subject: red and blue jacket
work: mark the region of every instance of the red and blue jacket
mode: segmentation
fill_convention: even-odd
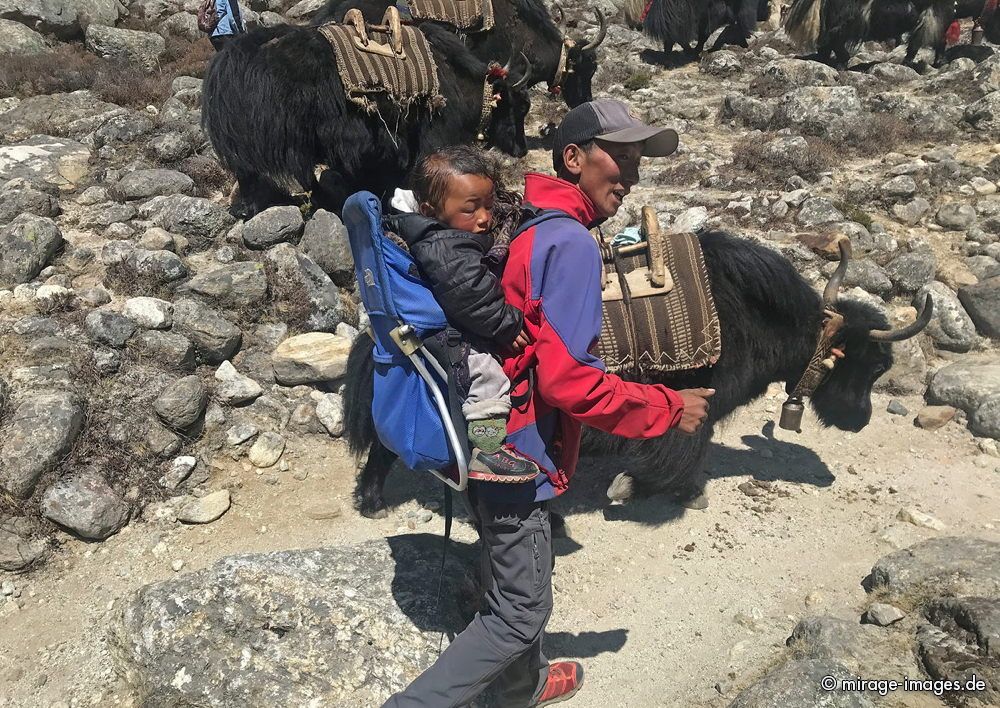
[[[600,250],[587,228],[599,219],[591,200],[575,185],[553,177],[530,172],[525,179],[524,201],[538,208],[560,210],[570,218],[549,218],[527,229],[512,241],[501,282],[507,301],[524,313],[524,326],[532,341],[522,352],[505,360],[504,371],[515,383],[512,398],[529,394],[527,403],[512,410],[508,423],[508,443],[537,462],[547,474],[538,476],[534,491],[529,484],[491,485],[491,496],[501,495],[505,501],[525,501],[534,492],[534,501],[548,500],[565,492],[578,461],[582,426],[586,425],[632,439],[658,437],[679,422],[683,408],[681,396],[664,386],[632,383],[606,372],[604,363],[592,353],[601,332],[602,315],[601,286],[602,270]],[[532,368],[534,383],[531,387],[527,374]]]

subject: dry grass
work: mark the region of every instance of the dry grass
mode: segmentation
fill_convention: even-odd
[[[22,98],[30,96],[74,91],[91,87],[104,61],[85,51],[81,45],[61,44],[50,52],[28,56],[8,55],[0,56],[0,97],[18,96]]]
[[[176,169],[190,176],[195,184],[195,195],[202,197],[211,197],[217,190],[227,194],[233,181],[232,175],[227,171],[214,159],[200,155],[195,155],[186,158],[176,165]]]
[[[269,261],[265,261],[265,273],[271,298],[269,312],[255,321],[263,321],[286,322],[290,335],[308,331],[307,322],[313,311],[313,306],[305,287],[295,274],[284,273]]]
[[[807,138],[810,150],[803,152],[794,152],[778,155],[768,152],[767,147],[771,141],[767,135],[746,137],[733,146],[733,165],[739,169],[752,173],[773,184],[783,184],[791,175],[797,175],[805,179],[814,180],[822,173],[830,170],[839,163],[838,154],[835,148],[827,141],[817,138]]]

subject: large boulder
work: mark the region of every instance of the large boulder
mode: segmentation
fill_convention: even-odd
[[[213,707],[244,705],[326,705],[344,708],[371,708],[401,690],[437,658],[442,632],[461,630],[464,624],[452,598],[465,576],[467,547],[449,554],[444,571],[440,572],[440,539],[426,534],[375,540],[351,546],[225,557],[209,568],[141,589],[117,605],[109,639],[114,663],[132,691],[147,705],[195,705]],[[441,604],[435,600],[439,575],[444,579]]]
[[[232,226],[236,221],[225,208],[207,199],[179,194],[156,197],[143,204],[139,210],[140,216],[151,221],[169,232],[189,237],[210,238],[219,235]]]
[[[90,149],[84,145],[68,139],[41,135],[35,135],[30,138],[18,143],[0,146],[0,182],[18,178],[33,184],[66,188],[71,188],[85,177],[89,171]],[[9,138],[11,134],[3,126],[5,114],[0,114],[0,132]]]
[[[836,661],[825,659],[802,659],[788,661],[767,673],[764,677],[740,693],[728,708],[874,708],[875,704],[864,692],[843,688],[843,682],[857,678],[848,668]],[[826,685],[827,680],[835,682],[831,685]]]
[[[937,371],[931,381],[927,393],[928,400],[932,403],[952,406],[962,410],[972,417],[988,401],[1000,398],[1000,360],[993,358],[972,358],[951,364]]]
[[[945,597],[930,601],[924,611],[930,623],[920,627],[917,632],[918,652],[927,674],[937,679],[956,681],[963,685],[974,676],[985,683],[985,688],[970,693],[980,705],[1000,705],[1000,664],[997,660],[996,649],[1000,644],[1000,597],[967,597],[957,598]]]
[[[1000,338],[1000,277],[993,277],[976,284],[960,288],[958,292],[958,298],[979,332],[984,335],[996,339]]]
[[[31,214],[44,217],[53,217],[58,215],[61,209],[58,199],[46,192],[36,188],[26,180],[19,178],[9,181],[0,188],[0,224],[7,224],[21,214]]]
[[[982,131],[993,134],[1000,129],[1000,91],[993,91],[977,101],[966,106],[964,113],[964,119],[976,129]]]
[[[31,496],[40,477],[56,467],[75,442],[84,422],[84,411],[75,397],[67,392],[53,391],[36,393],[26,398],[15,408],[0,446],[0,486],[16,498],[23,499]]]
[[[105,59],[119,60],[142,68],[150,73],[158,66],[159,60],[166,48],[164,38],[156,33],[125,29],[91,23],[86,30],[86,46],[89,51]]]
[[[935,281],[920,288],[913,300],[913,306],[918,307],[924,300],[926,294],[930,294],[933,301],[933,316],[925,331],[939,348],[951,351],[968,352],[977,341],[977,337],[975,325],[967,313],[955,292],[942,283]]]
[[[63,237],[56,223],[48,218],[25,214],[18,217],[10,224],[0,228],[0,289],[31,281],[45,268],[63,245]]]
[[[0,19],[0,45],[5,53],[15,55],[29,55],[42,53],[48,50],[48,46],[43,36],[23,24],[10,20]]]
[[[304,223],[301,210],[294,206],[275,206],[258,213],[243,225],[242,237],[248,248],[262,250],[281,243],[291,241],[297,241],[303,231]]]
[[[88,25],[95,24],[113,26],[126,11],[127,4],[116,0],[0,0],[0,18],[12,20],[34,28],[39,31],[56,35],[61,40],[81,39]]]
[[[329,277],[311,258],[287,243],[282,243],[265,252],[265,263],[270,272],[270,281],[278,314],[286,321],[308,331],[334,331],[339,323],[349,319],[347,306],[339,290]]]
[[[874,566],[863,582],[866,591],[873,593],[892,603],[913,606],[933,597],[946,596],[1000,596],[1000,543],[982,539],[961,537],[941,537],[924,541],[881,558]]]
[[[150,169],[146,170],[136,170],[127,174],[117,183],[116,188],[126,200],[145,199],[158,196],[189,193],[194,187],[194,182],[188,175],[174,170],[164,169]]]
[[[838,71],[820,62],[790,58],[781,58],[770,62],[763,68],[762,75],[770,84],[787,89],[811,86],[834,86],[838,84]]]
[[[775,114],[775,121],[786,127],[794,128],[810,134],[829,136],[834,139],[843,139],[866,119],[866,114],[856,88],[848,86],[837,86],[833,87],[803,87],[789,92],[780,99]]]
[[[346,228],[336,214],[321,209],[316,211],[305,225],[303,236],[299,244],[300,249],[315,261],[319,266],[338,286],[345,287],[354,282],[354,263]]]
[[[77,139],[97,130],[114,117],[127,114],[128,109],[101,100],[88,89],[73,92],[34,96],[24,99],[13,109],[0,113],[0,132],[9,140],[21,140],[30,144],[28,138],[44,131],[39,128]],[[41,147],[53,141],[71,142],[43,135]]]
[[[45,517],[86,539],[103,540],[120,530],[129,520],[130,507],[111,487],[101,474],[91,468],[69,477],[61,479],[47,489],[42,499],[41,510]]]
[[[334,334],[317,332],[303,334],[291,337],[282,342],[273,353],[272,361],[276,381],[287,386],[327,382],[341,378],[346,372],[347,362],[352,343],[351,339]]]

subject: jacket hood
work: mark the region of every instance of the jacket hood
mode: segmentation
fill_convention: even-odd
[[[542,209],[557,209],[570,215],[589,229],[603,222],[591,200],[578,186],[559,178],[539,173],[526,173],[525,178],[525,186],[524,201]]]

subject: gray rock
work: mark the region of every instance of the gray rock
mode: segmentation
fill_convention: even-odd
[[[97,471],[89,469],[72,476],[61,479],[47,489],[42,498],[41,510],[45,518],[67,528],[83,538],[94,540],[103,540],[118,532],[129,520],[130,508]]]
[[[231,498],[229,490],[221,490],[199,498],[189,498],[181,504],[177,512],[177,519],[182,522],[196,524],[206,524],[217,520],[228,511],[231,505]]]
[[[31,163],[46,165],[47,169],[60,174],[64,182],[76,184],[90,169],[76,155],[69,160],[60,160],[60,164],[52,165],[52,156],[62,153],[79,153],[80,144],[69,140],[39,134],[39,122],[44,120],[45,129],[70,138],[81,138],[97,130],[113,117],[128,114],[128,109],[100,100],[88,89],[69,93],[34,96],[23,100],[14,108],[0,114],[0,132],[10,140],[21,140],[20,148],[6,152],[16,154],[33,143],[42,150],[27,156]],[[5,179],[15,176],[29,177],[25,174],[4,175],[0,174],[0,178]],[[84,148],[88,158],[90,152]]]
[[[267,250],[264,261],[273,272],[272,293],[276,301],[276,308],[279,316],[287,322],[296,321],[304,329],[314,331],[333,331],[339,323],[348,319],[348,312],[338,289],[322,269],[310,258],[289,244],[284,243]]]
[[[937,371],[931,381],[927,394],[929,402],[953,406],[962,410],[971,416],[985,401],[1000,395],[1000,360],[992,358],[969,358],[960,362],[949,365]]]
[[[894,399],[887,405],[887,412],[892,415],[905,416],[909,415],[909,411],[899,400]]]
[[[890,83],[894,86],[916,80],[921,77],[915,70],[910,67],[899,64],[891,63],[878,63],[869,69],[867,73]]]
[[[232,263],[197,275],[177,289],[179,294],[193,294],[203,297],[213,305],[227,309],[237,310],[245,308],[257,308],[266,300],[268,292],[267,279],[263,265],[258,262],[247,261]]]
[[[41,32],[54,34],[61,40],[79,39],[83,37],[85,28],[90,24],[114,25],[121,16],[126,13],[125,8],[114,0],[0,0],[0,16],[32,27]]]
[[[903,611],[896,607],[885,603],[873,603],[866,611],[862,618],[862,622],[883,627],[888,626],[904,618],[906,615]]]
[[[46,549],[44,541],[28,539],[10,530],[0,528],[0,570],[11,572],[20,572],[28,569],[44,557],[46,553]]]
[[[789,661],[772,670],[761,679],[740,693],[728,708],[874,708],[875,704],[863,693],[849,690],[826,690],[820,686],[823,679],[829,676],[841,681],[857,678],[846,667],[835,661],[824,659],[804,659]]]
[[[909,198],[916,194],[917,190],[917,185],[915,180],[910,175],[900,175],[889,180],[881,185],[881,190],[884,195],[891,198]]]
[[[352,344],[350,339],[333,334],[315,332],[290,337],[280,344],[272,355],[272,360],[275,377],[279,383],[288,386],[326,382],[341,378],[346,372],[347,360]]]
[[[158,458],[163,459],[169,458],[175,455],[181,450],[182,442],[179,436],[162,425],[156,419],[151,419],[148,423],[143,442],[145,448],[148,453]]]
[[[299,244],[300,250],[312,259],[338,286],[345,287],[354,281],[354,265],[346,228],[336,214],[321,209],[314,213],[311,219],[305,224],[303,236]]]
[[[427,535],[404,535],[345,547],[226,557],[211,567],[141,589],[117,607],[111,630],[110,646],[115,665],[130,689],[161,705],[196,704],[205,706],[321,704],[346,708],[366,708],[382,704],[393,693],[401,690],[437,658],[442,631],[460,630],[465,624],[451,599],[466,576],[466,548],[449,554],[444,571],[441,608],[435,598],[440,560],[440,539]],[[240,668],[247,651],[255,657],[252,673]]]
[[[164,35],[181,37],[190,41],[198,41],[203,35],[198,27],[196,15],[186,12],[179,12],[170,16],[160,23],[159,28],[159,32]]]
[[[987,280],[994,277],[1000,276],[1000,262],[990,256],[982,255],[979,255],[966,258],[966,263],[969,269],[978,280]]]
[[[50,262],[63,245],[63,238],[61,232],[55,222],[48,218],[26,214],[16,217],[9,225],[0,227],[0,288],[28,282],[37,276]]]
[[[180,334],[155,331],[147,331],[139,334],[130,341],[130,346],[134,347],[137,356],[155,361],[157,365],[170,370],[193,371],[197,362],[193,343],[188,339]]]
[[[138,326],[147,329],[169,329],[173,323],[173,304],[167,301],[150,297],[137,297],[126,300],[122,313]]]
[[[242,332],[238,327],[222,317],[213,310],[188,299],[175,301],[174,312],[174,329],[187,337],[193,342],[198,359],[206,363],[218,364],[230,358],[239,350],[242,340]]]
[[[867,259],[850,260],[844,280],[845,286],[849,287],[858,286],[871,293],[884,297],[889,295],[892,290],[892,283],[885,270],[872,261]],[[836,264],[830,263],[824,270],[825,274],[830,275],[836,268]]]
[[[802,619],[795,627],[786,642],[792,657],[798,659],[834,660],[844,664],[853,671],[861,671],[867,668],[873,653],[873,646],[879,639],[878,632],[872,627],[830,616],[818,616]]]
[[[696,234],[702,230],[708,219],[708,210],[704,207],[692,207],[684,211],[678,215],[668,229],[668,233],[692,233]]]
[[[994,54],[974,68],[972,73],[975,80],[986,93],[1000,89],[1000,56]]]
[[[331,393],[322,394],[322,396],[316,406],[316,417],[331,436],[336,437],[343,435],[344,429],[344,407],[342,397],[337,394]]]
[[[23,24],[5,19],[0,19],[0,45],[5,53],[18,56],[38,54],[46,52],[48,47],[44,37]]]
[[[885,272],[897,290],[904,293],[911,293],[916,291],[933,280],[937,266],[937,261],[932,251],[919,251],[911,253],[905,253],[894,259],[886,265]]]
[[[994,91],[989,93],[981,99],[966,106],[964,112],[964,120],[970,124],[977,130],[992,133],[1000,128],[1000,91]]]
[[[820,197],[808,198],[803,204],[797,217],[797,221],[800,225],[808,227],[835,222],[839,222],[844,220],[844,216],[834,205],[830,200]]]
[[[957,537],[932,538],[883,557],[874,565],[870,574],[862,583],[869,593],[877,593],[888,602],[905,601],[910,604],[917,604],[921,599],[946,595],[996,596],[1000,591],[1000,543],[973,538]]]
[[[275,206],[260,212],[244,224],[242,234],[244,242],[249,248],[262,250],[280,243],[297,240],[303,232],[304,223],[301,211],[296,206]]]
[[[834,139],[844,139],[853,127],[865,120],[866,114],[856,88],[849,86],[837,86],[833,87],[805,87],[793,90],[781,97],[775,112],[775,121],[785,127],[795,128],[811,134],[820,135],[827,135]]]
[[[727,50],[714,51],[703,54],[699,65],[700,71],[710,75],[724,77],[733,76],[743,72],[743,68],[739,57],[734,52]]]
[[[187,135],[178,131],[171,131],[152,138],[148,143],[146,149],[150,157],[161,163],[173,163],[188,157],[194,153],[197,147],[193,140]]]
[[[157,67],[166,47],[164,38],[158,34],[90,23],[86,30],[85,40],[87,49],[102,58],[119,60],[141,67],[149,73]]]
[[[926,389],[927,361],[920,344],[920,338],[912,338],[899,342],[895,342],[892,346],[894,363],[890,370],[876,381],[876,388],[881,391],[886,391],[893,394],[923,394]]]
[[[154,251],[147,251],[137,248],[134,252],[134,271],[137,277],[151,286],[161,285],[173,282],[183,278],[188,274],[188,270],[179,256],[172,252],[164,250]]]
[[[227,431],[226,439],[228,444],[235,447],[251,439],[258,434],[259,430],[255,426],[245,423],[234,426]]]
[[[957,681],[963,685],[974,675],[986,684],[985,690],[970,692],[981,705],[1000,705],[1000,667],[995,659],[996,648],[1000,643],[1000,599],[983,597],[938,598],[927,605],[925,613],[931,624],[921,626],[917,631],[918,653],[927,674],[937,679]]]
[[[67,392],[54,391],[36,393],[22,400],[15,409],[5,431],[4,439],[0,445],[0,485],[16,498],[25,499],[31,496],[40,477],[55,468],[69,451],[81,430],[84,420],[84,410],[73,395]]]
[[[725,120],[736,120],[749,127],[763,129],[767,129],[773,120],[775,111],[771,103],[739,93],[734,93],[725,95],[720,117]]]
[[[325,4],[324,0],[302,0],[295,4],[284,13],[287,17],[295,19],[306,17],[313,15]]]
[[[113,224],[130,221],[135,218],[137,213],[135,207],[129,204],[123,204],[112,202],[106,202],[87,207],[80,211],[77,222],[78,228],[86,230],[98,230],[106,228]]]
[[[155,127],[152,120],[145,112],[130,112],[112,117],[97,129],[94,133],[94,145],[99,148],[108,145],[113,145],[117,143],[130,143],[151,131]]]
[[[95,310],[88,314],[85,320],[85,326],[89,335],[96,341],[118,349],[124,348],[127,342],[136,331],[136,325],[131,319],[116,312],[105,310]]]
[[[1000,439],[1000,395],[995,395],[984,400],[973,413],[969,422],[969,427],[973,434],[984,437]]]
[[[920,288],[913,300],[914,307],[918,307],[923,302],[925,294],[930,293],[933,299],[933,316],[925,331],[939,348],[960,352],[968,352],[977,341],[976,329],[974,323],[966,312],[954,291],[938,281],[934,281]]]
[[[199,377],[191,375],[170,384],[162,391],[153,403],[153,408],[161,420],[167,425],[176,430],[183,430],[189,428],[198,420],[205,409],[208,399],[208,395],[204,385]]]
[[[215,378],[218,382],[214,390],[215,397],[221,402],[228,405],[242,405],[255,399],[263,393],[261,386],[254,380],[239,373],[230,362],[224,360],[215,373]]]
[[[190,456],[182,456],[176,458],[172,461],[169,469],[159,481],[162,486],[170,491],[174,491],[189,478],[198,463],[197,458]]]
[[[811,86],[834,86],[838,84],[838,71],[820,62],[789,58],[781,58],[768,63],[763,70],[762,75],[773,83],[783,87],[792,88]]]
[[[207,199],[179,194],[165,196],[155,197],[142,205],[139,210],[140,216],[151,221],[169,232],[189,237],[211,238],[225,232],[236,222],[225,208]]]
[[[940,207],[936,215],[936,222],[944,228],[952,230],[964,231],[970,227],[975,223],[977,216],[976,209],[972,206],[955,202],[951,202]]]
[[[194,187],[194,181],[186,174],[172,170],[164,169],[152,169],[148,170],[136,170],[127,174],[117,183],[116,188],[125,199],[146,199],[151,197],[190,193]]]
[[[254,443],[249,452],[248,457],[251,463],[260,468],[265,468],[273,466],[277,463],[284,451],[286,442],[282,436],[272,432],[263,432]]]
[[[31,214],[43,217],[55,217],[61,212],[59,201],[51,195],[35,188],[28,182],[22,179],[16,179],[8,182],[0,189],[0,224],[4,224],[14,220],[19,214]]]
[[[978,283],[960,288],[958,292],[958,298],[979,332],[984,335],[995,339],[1000,337],[1000,277],[994,277]]]

